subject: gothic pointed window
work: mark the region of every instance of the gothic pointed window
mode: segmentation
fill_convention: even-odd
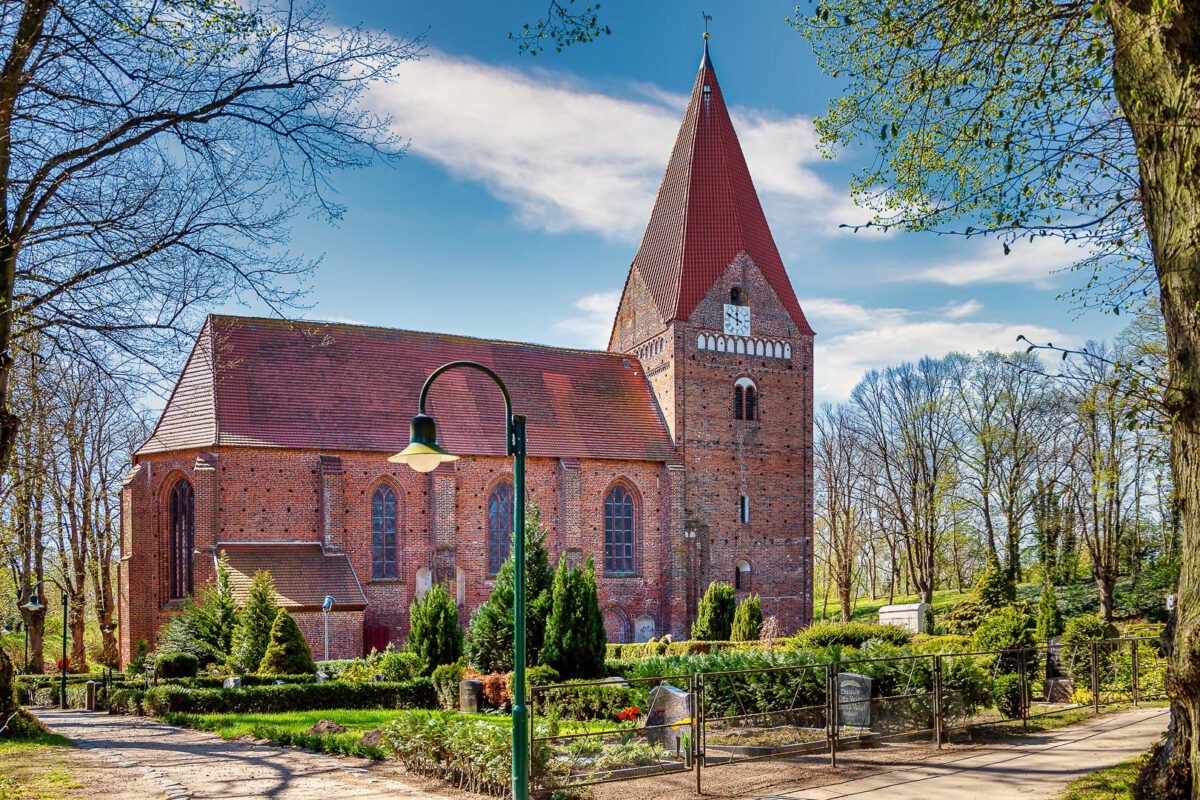
[[[635,504],[631,492],[623,486],[619,485],[612,488],[604,499],[604,552],[606,573],[633,573],[635,569]]]
[[[397,500],[395,492],[389,487],[385,485],[379,487],[375,492],[372,499],[372,577],[376,579],[393,579],[398,577],[397,544]]]
[[[493,575],[498,573],[503,562],[508,558],[512,541],[513,527],[513,486],[509,481],[503,481],[494,487],[489,496],[488,503],[487,532],[488,574]]]
[[[177,600],[187,598],[193,594],[194,584],[194,491],[188,479],[181,479],[174,486],[169,494],[168,510],[170,555],[169,564],[170,599]]]

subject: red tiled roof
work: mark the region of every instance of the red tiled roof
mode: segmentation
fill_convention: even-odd
[[[813,333],[798,302],[761,207],[706,47],[680,130],[633,267],[643,276],[665,322],[687,318],[739,252],[745,250],[761,270],[801,333]]]
[[[249,543],[229,542],[218,544],[218,550],[225,553],[230,571],[230,582],[235,600],[240,604],[245,603],[254,574],[260,571],[269,572],[273,576],[277,605],[290,610],[320,610],[326,596],[333,596],[336,611],[364,610],[367,602],[348,557],[341,553],[326,554],[318,543]]]
[[[217,446],[257,446],[393,453],[407,445],[409,420],[416,411],[420,388],[429,373],[451,360],[475,360],[495,370],[509,387],[516,413],[526,413],[529,452],[532,456],[677,461],[677,456],[639,361],[632,356],[352,325],[213,316],[205,324],[189,362],[153,433],[137,454]],[[431,391],[428,411],[437,418],[440,442],[449,451],[465,455],[504,455],[503,399],[491,380],[475,370],[454,370],[441,376]]]

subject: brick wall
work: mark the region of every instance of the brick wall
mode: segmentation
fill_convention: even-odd
[[[363,644],[362,640],[364,615],[362,611],[340,612],[334,611],[329,614],[329,659],[355,658],[362,655]],[[293,616],[309,644],[314,660],[325,660],[324,641],[324,614],[318,612],[294,612]]]

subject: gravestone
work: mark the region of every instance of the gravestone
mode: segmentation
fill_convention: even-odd
[[[874,680],[867,676],[851,673],[838,673],[838,719],[841,726],[867,728],[871,726],[872,713],[871,704]]]
[[[235,677],[228,677],[224,679],[222,686],[224,689],[239,688],[242,686],[242,681],[241,677]]]
[[[639,643],[647,642],[655,636],[656,630],[655,622],[651,617],[643,616],[636,619],[634,625],[634,642]]]
[[[904,627],[914,633],[928,633],[928,623],[930,616],[931,606],[927,603],[914,603],[883,606],[879,609],[878,616],[879,624],[889,624]]]
[[[483,682],[475,680],[462,680],[460,683],[459,712],[464,713],[478,713],[483,705]]]
[[[96,693],[97,683],[94,681],[87,681],[85,684],[85,711],[96,711]]]
[[[322,671],[318,671],[315,675],[315,683],[319,684],[323,684],[328,680],[328,676]]]
[[[660,685],[652,689],[649,694],[649,707],[645,717],[646,738],[648,743],[660,746],[672,752],[684,752],[683,738],[691,735],[691,694],[669,685]]]

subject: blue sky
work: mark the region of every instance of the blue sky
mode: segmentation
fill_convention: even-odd
[[[545,0],[500,3],[328,2],[334,25],[362,24],[400,34],[428,33],[426,58],[403,69],[397,81],[373,92],[366,102],[392,116],[396,132],[411,140],[409,155],[394,167],[381,165],[336,177],[335,187],[348,212],[337,226],[301,219],[295,229],[295,250],[323,258],[304,317],[583,347],[603,347],[620,288],[638,244],[694,78],[701,50],[701,6],[713,16],[711,54],[766,212],[800,301],[817,333],[816,370],[817,400],[842,400],[864,370],[931,353],[1014,346],[1017,334],[1063,343],[1113,336],[1122,321],[1098,313],[1081,316],[1056,295],[1080,279],[1053,271],[1072,262],[1072,252],[1054,241],[1018,247],[1006,258],[997,242],[941,239],[924,234],[852,234],[837,226],[866,220],[850,201],[847,182],[861,153],[821,159],[811,123],[841,86],[819,74],[806,43],[784,21],[794,8],[787,2],[615,2],[603,8],[614,34],[595,43],[535,57],[520,56],[505,34],[545,10]]]

